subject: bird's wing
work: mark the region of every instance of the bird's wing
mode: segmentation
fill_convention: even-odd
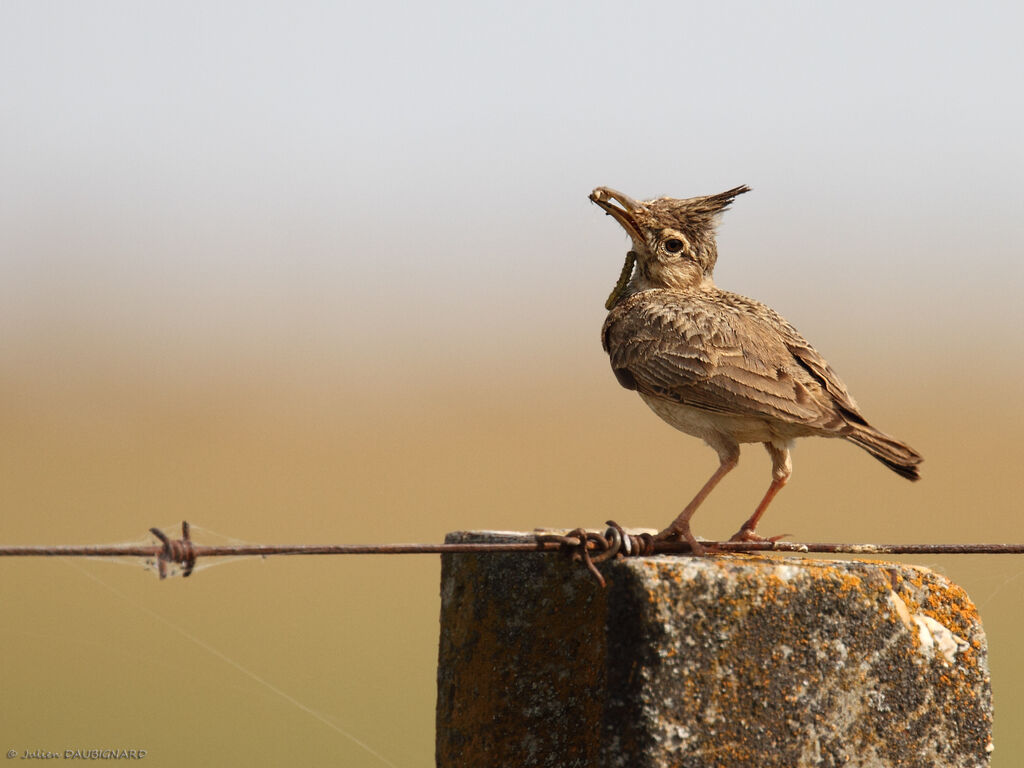
[[[786,345],[796,362],[803,367],[830,397],[832,402],[848,421],[867,426],[867,421],[859,411],[859,407],[849,393],[845,385],[823,357],[791,326],[783,320],[790,333],[786,340]]]
[[[768,308],[743,297],[720,292],[711,297],[683,296],[668,291],[654,290],[637,293],[614,308],[606,321],[602,337],[618,379],[627,387],[704,410],[726,414],[764,418],[821,429],[839,430],[845,421],[833,402],[833,390],[850,401],[846,389],[824,361],[784,319]]]

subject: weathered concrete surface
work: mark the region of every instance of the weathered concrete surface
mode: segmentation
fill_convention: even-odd
[[[555,554],[444,555],[437,716],[437,762],[438,766],[769,767],[977,767],[989,765],[992,710],[985,637],[976,610],[963,590],[926,568],[891,563],[740,556],[629,559],[601,565],[609,587],[602,590],[583,567]],[[448,542],[522,540],[529,534],[450,533]]]

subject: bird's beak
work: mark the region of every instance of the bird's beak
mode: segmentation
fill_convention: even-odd
[[[597,187],[590,194],[589,199],[614,218],[626,231],[633,241],[636,248],[641,248],[644,243],[644,237],[634,215],[642,206],[627,195],[607,187]],[[605,304],[606,309],[611,310],[619,301],[625,293],[637,260],[637,253],[631,249],[627,254],[619,279]]]
[[[617,221],[637,244],[642,244],[645,240],[633,214],[642,206],[627,195],[607,187],[598,187],[593,190],[589,198]]]

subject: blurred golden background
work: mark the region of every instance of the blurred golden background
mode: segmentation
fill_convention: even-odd
[[[797,326],[842,375],[872,422],[925,454],[922,483],[909,484],[848,443],[808,439],[797,444],[794,478],[766,515],[762,531],[818,541],[1021,541],[1022,323],[1022,177],[1019,10],[872,4],[855,8],[663,5],[486,8],[449,2],[429,7],[215,4],[193,12],[167,6],[4,3],[0,15],[0,105],[0,544],[126,543],[189,519],[201,543],[366,543],[440,540],[449,529],[666,524],[717,465],[713,451],[666,426],[613,380],[598,339],[604,304],[627,246],[620,229],[585,200],[592,186],[607,183],[637,197],[706,195],[745,182],[755,188],[725,215],[717,283],[771,304]],[[140,563],[21,559],[0,560],[0,733],[6,750],[147,749],[147,763],[432,765],[439,564],[436,556],[241,559],[161,582]],[[1024,746],[1024,667],[1018,651],[1024,583],[1021,557],[915,558],[964,586],[979,606],[989,637],[997,720],[993,765],[1008,767]],[[728,536],[745,519],[769,482],[769,459],[755,445],[694,518],[698,536]]]

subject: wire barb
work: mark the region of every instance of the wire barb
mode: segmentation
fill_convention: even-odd
[[[536,534],[537,543],[557,543],[561,551],[568,553],[574,562],[582,561],[602,587],[606,586],[605,580],[596,565],[617,557],[643,556],[653,554],[655,550],[653,535],[649,533],[629,534],[620,525],[613,521],[606,521],[607,529],[603,534],[581,528],[575,529],[567,534]]]
[[[588,531],[583,528],[577,528],[567,534],[537,534],[535,538],[539,544],[554,543],[559,544],[559,550],[569,555],[574,562],[583,562],[602,587],[606,586],[605,580],[594,562],[602,562],[611,548],[611,544],[607,538],[594,531]],[[599,552],[598,559],[592,558],[591,553],[592,548]]]
[[[163,547],[157,556],[159,579],[166,579],[171,564],[178,564],[183,567],[182,576],[187,577],[191,575],[195,566],[197,555],[191,537],[190,524],[186,521],[182,521],[182,538],[178,540],[172,540],[158,528],[154,527],[150,529],[151,533],[161,541]]]

